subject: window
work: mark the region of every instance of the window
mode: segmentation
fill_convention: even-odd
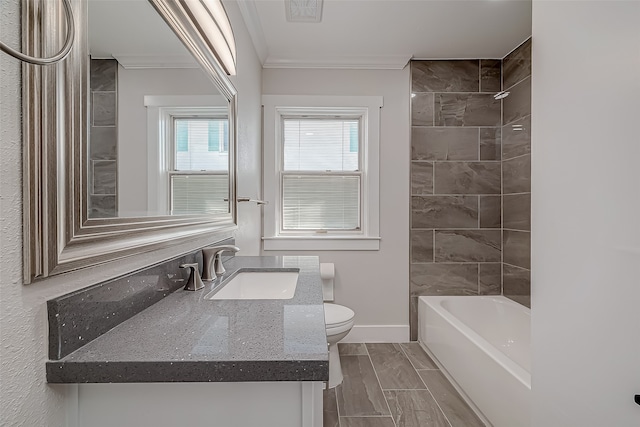
[[[265,108],[264,195],[271,203],[264,208],[264,250],[350,250],[375,250],[379,249],[378,222],[379,199],[378,190],[378,150],[379,110],[382,104],[382,97],[332,97],[264,96],[263,101]]]
[[[225,119],[208,118],[196,120],[186,118],[175,120],[176,144],[178,152],[185,152],[189,151],[189,143],[201,144],[206,137],[208,152],[228,152],[228,143],[229,139],[228,128],[228,121]],[[196,138],[190,138],[190,134]]]
[[[360,118],[335,116],[325,117],[291,116],[283,118],[281,185],[282,193],[280,210],[281,214],[281,231],[308,230],[321,233],[329,231],[359,231],[361,227],[361,199],[360,188],[362,180],[359,155],[359,133]]]
[[[230,130],[228,124],[229,107],[227,99],[220,95],[145,95],[144,104],[147,110],[147,144],[146,148],[147,190],[147,211],[161,215],[176,214],[191,214],[230,213],[230,207],[228,203],[229,191],[229,152]]]
[[[169,113],[173,139],[173,148],[170,160],[169,183],[170,210],[172,214],[192,214],[228,212],[228,121],[226,117],[216,116],[214,111],[202,112],[198,115],[190,115],[188,111],[181,112],[174,109]]]

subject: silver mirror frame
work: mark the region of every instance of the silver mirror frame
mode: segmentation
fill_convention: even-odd
[[[233,149],[229,160],[230,210],[228,214],[204,216],[165,216],[134,218],[87,219],[86,174],[88,128],[87,123],[88,60],[87,5],[86,0],[71,0],[76,21],[76,41],[69,56],[62,63],[47,66],[23,65],[23,187],[24,283],[30,283],[46,277],[103,263],[144,252],[168,247],[181,243],[193,242],[195,250],[203,241],[228,236],[237,228],[236,191],[237,127],[237,92],[229,79],[218,64],[208,43],[192,25],[178,0],[149,0],[154,7],[192,54],[223,95],[229,100],[229,139]],[[60,47],[65,32],[64,16],[60,3],[47,0],[23,0],[23,51],[30,55],[49,55]]]

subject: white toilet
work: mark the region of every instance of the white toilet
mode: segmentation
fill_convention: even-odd
[[[342,383],[343,378],[337,344],[342,339],[349,333],[354,324],[354,311],[347,307],[341,305],[324,302],[324,309],[327,339],[329,346],[329,377],[328,388],[333,388]],[[324,301],[333,301],[334,270],[332,264],[323,263],[321,266],[321,274],[323,285],[323,291]]]

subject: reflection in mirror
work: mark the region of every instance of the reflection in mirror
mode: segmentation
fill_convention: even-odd
[[[55,67],[24,66],[23,73],[24,99],[23,106],[24,148],[24,283],[30,283],[48,277],[162,249],[174,253],[200,247],[230,236],[237,227],[235,203],[235,164],[237,92],[219,64],[209,39],[193,21],[187,6],[193,3],[173,0],[72,0],[77,27],[76,41],[67,59]],[[25,24],[25,52],[32,56],[58,49],[64,23],[59,2],[44,0],[23,1]],[[229,26],[225,16],[221,16],[222,26]]]
[[[88,157],[86,164],[87,218],[137,217],[229,213],[229,107],[227,98],[222,95],[147,0],[88,0],[89,51],[90,55]]]

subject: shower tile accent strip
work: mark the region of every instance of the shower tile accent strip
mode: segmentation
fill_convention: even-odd
[[[412,147],[411,170],[412,212],[411,225],[410,320],[411,340],[417,339],[417,297],[424,295],[472,295],[501,293],[501,280],[496,272],[502,259],[501,216],[501,135],[502,103],[492,96],[501,89],[501,60],[491,59],[411,61],[412,87]],[[433,100],[433,107],[427,104]]]

